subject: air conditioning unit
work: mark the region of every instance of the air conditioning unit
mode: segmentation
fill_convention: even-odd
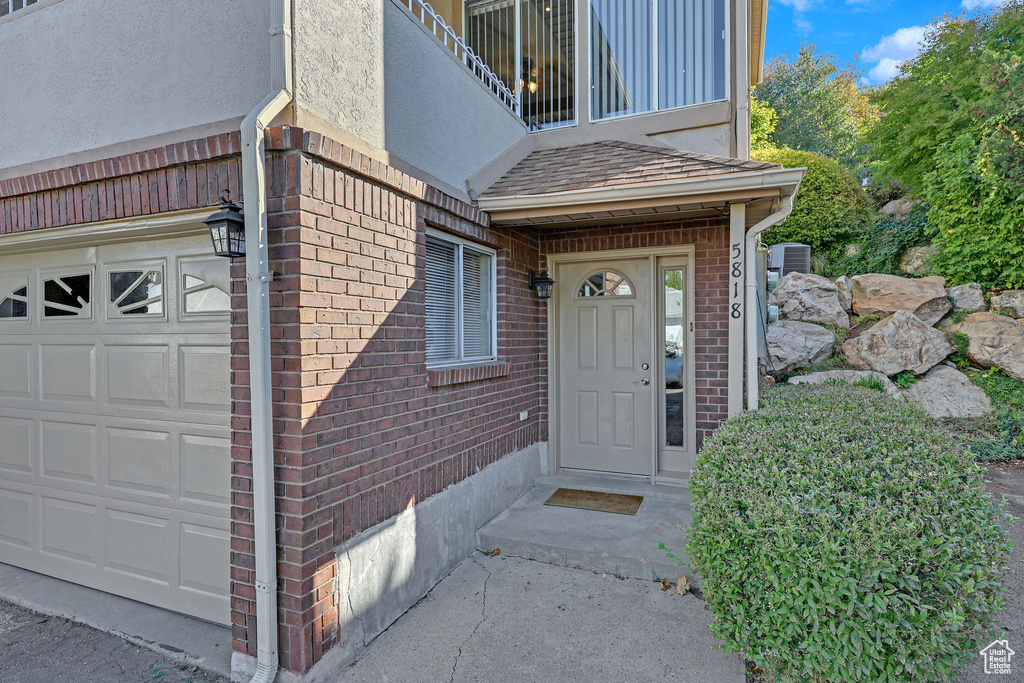
[[[792,272],[810,273],[811,267],[811,246],[797,243],[782,243],[770,247],[769,251],[768,266],[769,271],[778,273],[780,277]]]

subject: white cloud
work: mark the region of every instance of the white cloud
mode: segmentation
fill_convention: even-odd
[[[978,7],[987,8],[996,6],[1002,4],[1003,0],[962,0],[961,5],[964,8],[970,10]]]
[[[780,3],[793,8],[795,12],[800,13],[806,12],[809,9],[816,4],[816,0],[779,0]],[[963,0],[966,2],[970,0]]]
[[[900,66],[906,61],[917,55],[926,30],[925,26],[914,26],[900,29],[893,34],[886,36],[877,44],[864,50],[861,55],[862,59],[866,62],[876,64],[868,72],[869,79],[876,84],[885,82],[899,73]]]

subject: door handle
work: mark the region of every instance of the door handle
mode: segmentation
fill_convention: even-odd
[[[636,382],[634,382],[634,384],[638,384],[643,386],[647,386],[650,384],[650,380],[648,378],[644,378]]]

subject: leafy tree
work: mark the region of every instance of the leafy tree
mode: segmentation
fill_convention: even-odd
[[[867,131],[867,139],[879,161],[875,167],[881,176],[897,180],[920,191],[925,177],[933,168],[936,150],[968,133],[978,140],[982,122],[978,116],[981,107],[994,96],[986,85],[986,77],[991,68],[984,56],[993,51],[1016,57],[1024,56],[1024,0],[1009,0],[1000,8],[988,13],[942,17],[928,29],[919,55],[902,66],[900,75],[876,93],[874,99],[884,113],[881,120]]]
[[[814,45],[804,45],[793,63],[784,57],[776,57],[767,64],[764,81],[754,91],[757,99],[778,113],[778,123],[772,140],[779,146],[821,154],[852,167],[862,154],[861,136],[878,119],[878,110],[858,84],[858,73],[850,67],[840,69],[834,56],[816,55]]]
[[[750,101],[751,119],[751,150],[756,151],[774,147],[773,137],[778,123],[778,113],[771,107],[752,96]]]
[[[813,249],[835,255],[848,243],[858,239],[871,218],[871,211],[867,196],[854,176],[835,161],[815,153],[788,149],[763,149],[753,153],[757,160],[781,164],[787,168],[806,167],[807,171],[799,192],[792,214],[785,223],[770,230],[764,234],[766,243],[798,242],[811,245]]]

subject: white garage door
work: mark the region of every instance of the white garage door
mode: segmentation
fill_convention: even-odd
[[[230,377],[228,261],[211,255],[208,235],[4,256],[0,239],[0,561],[216,622],[229,622]]]

